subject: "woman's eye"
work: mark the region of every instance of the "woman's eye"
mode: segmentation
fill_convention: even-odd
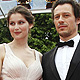
[[[21,21],[20,20],[19,24],[23,24],[25,22]]]
[[[12,26],[16,24],[13,22],[11,22],[10,25],[12,25]]]

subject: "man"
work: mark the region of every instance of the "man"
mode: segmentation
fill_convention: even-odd
[[[50,51],[43,55],[42,59],[43,75],[43,80],[80,80],[80,37],[78,33],[78,25],[80,22],[80,7],[77,2],[76,2],[72,0],[57,0],[55,4],[53,5],[52,10],[52,16],[56,29],[59,34],[60,40],[61,43],[58,43],[56,47]],[[68,41],[69,44],[67,44]],[[63,43],[64,41],[65,43]]]

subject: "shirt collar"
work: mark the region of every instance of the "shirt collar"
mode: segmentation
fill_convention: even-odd
[[[74,46],[78,46],[77,45],[80,39],[80,37],[78,33],[76,36],[68,40],[69,42],[69,40],[73,40],[74,42]],[[64,41],[60,39],[60,42],[64,42]]]
[[[80,37],[78,33],[76,36],[68,40],[69,42],[69,40],[73,40],[75,42],[80,40]],[[60,39],[60,42],[64,42],[64,41]]]

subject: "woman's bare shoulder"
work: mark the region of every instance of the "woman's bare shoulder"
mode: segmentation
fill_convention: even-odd
[[[4,50],[4,44],[0,44],[0,52]]]
[[[0,76],[1,74],[1,70],[4,58],[5,54],[5,52],[4,45],[2,44],[0,44]],[[2,80],[1,77],[0,80]]]
[[[0,57],[4,56],[5,50],[4,44],[0,44]]]

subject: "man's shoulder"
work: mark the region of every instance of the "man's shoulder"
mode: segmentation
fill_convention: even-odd
[[[43,56],[52,54],[56,47],[54,48],[49,51],[45,53],[43,54],[45,55]]]
[[[52,49],[51,50],[43,54],[43,59],[49,59],[50,57],[53,53],[56,47]]]

